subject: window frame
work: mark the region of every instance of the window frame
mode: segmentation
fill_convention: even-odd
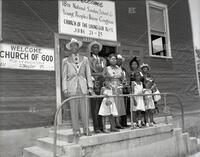
[[[168,13],[168,9],[167,5],[162,3],[150,0],[146,0],[146,5],[147,19],[148,35],[149,52],[149,56],[151,57],[162,58],[172,58],[171,49],[170,35],[169,30],[169,22]],[[167,55],[165,56],[158,55],[154,55],[152,51],[152,44],[151,35],[156,35],[157,33],[155,30],[155,34],[152,33],[151,25],[150,20],[150,7],[156,8],[158,9],[162,9],[164,13],[164,18],[165,32],[166,30],[164,37],[165,35],[166,41],[166,50]]]

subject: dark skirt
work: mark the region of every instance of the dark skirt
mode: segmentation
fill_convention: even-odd
[[[114,98],[116,105],[116,107],[118,112],[118,116],[121,116],[126,115],[126,110],[124,101],[124,97],[116,97]],[[115,90],[114,95],[117,94],[121,94],[119,95],[123,94],[123,93],[122,89],[118,88],[120,89]]]

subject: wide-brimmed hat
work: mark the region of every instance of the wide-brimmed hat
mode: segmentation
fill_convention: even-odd
[[[118,54],[117,57],[117,59],[122,59],[120,60],[125,61],[125,58],[120,54]]]
[[[102,44],[96,41],[92,41],[88,46],[88,49],[91,53],[91,49],[93,45],[98,45],[99,47],[99,51],[103,50],[102,49]]]
[[[77,43],[79,45],[79,49],[81,47],[83,43],[81,43],[83,42],[76,39],[72,38],[70,42],[66,44],[66,48],[69,50],[71,50],[70,44],[71,45],[73,43]]]
[[[146,67],[150,70],[150,68],[148,64],[143,63],[140,67],[142,70],[145,66]]]
[[[109,53],[108,60],[114,59],[117,59],[117,57],[114,53],[111,53],[110,55]]]

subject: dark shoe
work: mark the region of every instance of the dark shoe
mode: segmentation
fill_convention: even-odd
[[[118,129],[123,129],[125,128],[120,125],[119,125],[115,127]]]
[[[88,134],[85,128],[84,130],[84,133],[83,134],[87,136],[92,136],[92,135],[89,129],[88,130]]]
[[[108,130],[104,129],[101,131],[104,133],[110,133]]]
[[[129,125],[124,125],[121,127],[128,128],[131,126]]]
[[[94,131],[96,134],[101,133],[103,132],[100,130],[94,130]]]
[[[144,126],[146,126],[146,122],[144,122],[142,121],[141,125]]]
[[[116,128],[111,128],[110,131],[113,132],[119,132],[120,130]]]

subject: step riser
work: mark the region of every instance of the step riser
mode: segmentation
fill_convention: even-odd
[[[23,157],[39,157],[39,156],[34,154],[31,152],[24,150],[23,153]]]
[[[189,134],[187,133],[183,133],[182,136],[184,143],[186,147],[186,150],[184,150],[188,153],[186,154],[189,154]]]
[[[53,153],[49,151],[47,151],[38,147],[34,146],[34,147],[25,148],[23,151],[23,157],[53,157]]]
[[[198,140],[194,137],[190,137],[190,151],[189,149],[190,154],[194,154],[198,152],[197,141]]]
[[[71,134],[67,135],[57,134],[57,140],[65,141],[66,142],[70,142],[70,138],[71,140],[73,135],[72,134],[70,135]],[[49,137],[53,137],[52,138],[55,136],[53,135],[55,134],[51,133],[50,132]]]
[[[54,152],[53,151],[53,144],[48,143],[41,141],[37,141],[37,146],[48,151]],[[65,148],[61,148],[63,147],[57,145],[56,147],[57,149],[57,154],[60,155],[64,155],[62,154],[66,153],[68,152],[63,149]]]
[[[197,151],[200,152],[200,144],[197,144]]]

